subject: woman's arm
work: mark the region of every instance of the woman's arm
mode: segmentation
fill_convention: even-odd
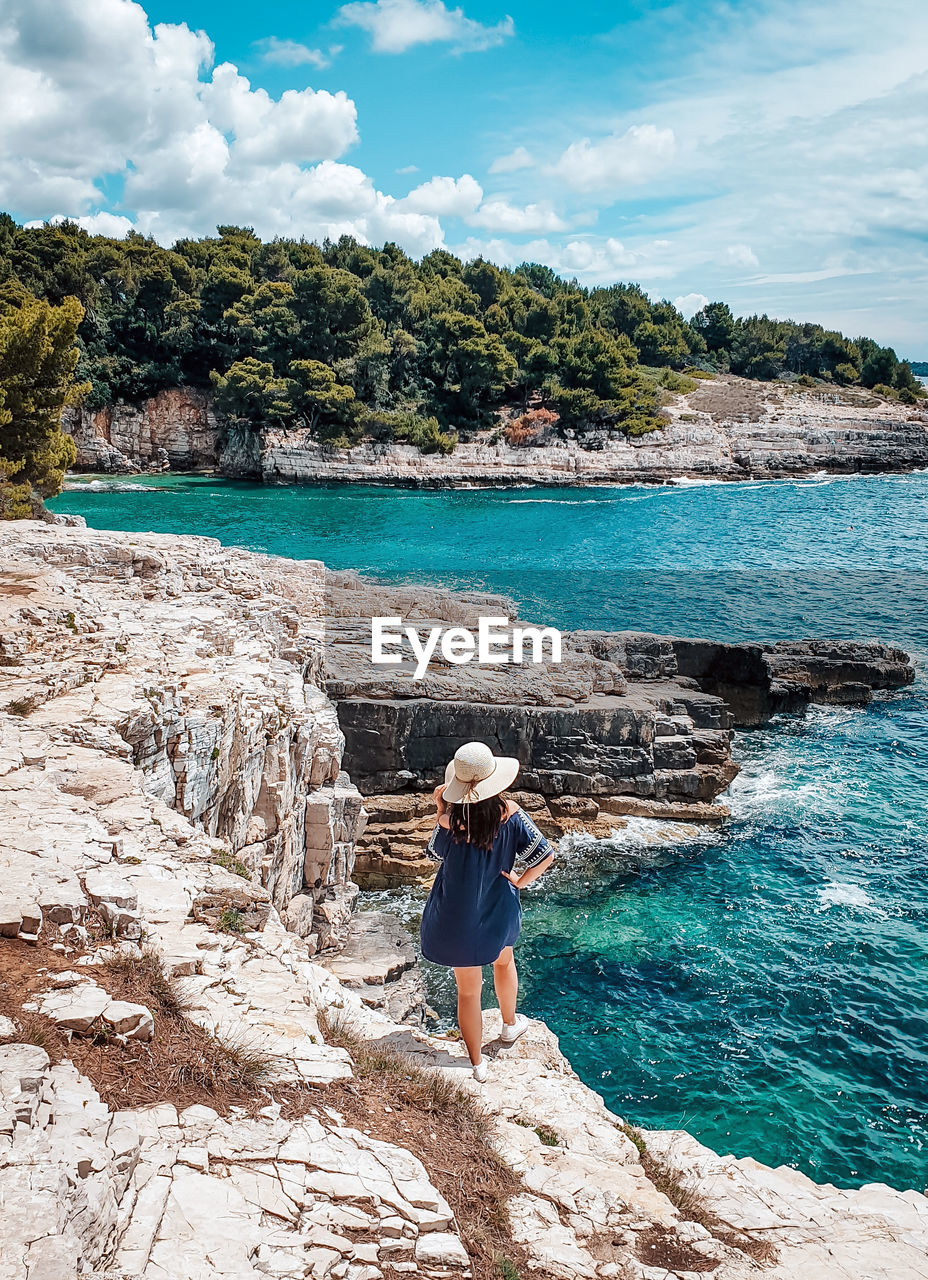
[[[517,876],[505,871],[500,873],[519,890],[526,888],[537,880],[547,871],[554,861],[554,853],[552,852],[541,862],[527,869]]]

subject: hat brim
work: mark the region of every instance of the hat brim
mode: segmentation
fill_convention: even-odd
[[[494,757],[495,765],[493,772],[469,788],[467,784],[456,778],[453,759],[446,768],[443,796],[444,801],[451,804],[464,803],[475,803],[499,794],[511,786],[520,769],[520,762],[514,757]]]

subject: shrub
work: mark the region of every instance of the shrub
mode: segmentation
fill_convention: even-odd
[[[247,865],[227,851],[222,849],[214,849],[213,863],[240,876],[245,879],[251,880],[251,873]]]
[[[677,372],[668,367],[662,367],[657,374],[657,381],[665,390],[680,394],[686,394],[696,389],[698,382],[693,378],[685,374]]]
[[[527,411],[507,424],[502,433],[508,444],[515,447],[533,444],[542,435],[547,428],[552,427],[559,421],[558,415],[552,411],[544,408],[538,408]]]
[[[225,907],[221,913],[218,920],[218,928],[222,931],[230,933],[240,934],[244,933],[244,919],[240,911],[232,907]]]
[[[400,411],[380,410],[367,413],[361,420],[361,428],[371,439],[382,441],[395,441],[412,445],[424,453],[451,454],[459,441],[455,432],[443,432],[436,417],[425,417],[413,411]]]

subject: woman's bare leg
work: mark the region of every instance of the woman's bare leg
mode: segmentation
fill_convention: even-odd
[[[482,1059],[482,1013],[481,1002],[483,979],[483,970],[479,967],[454,968],[454,974],[457,987],[457,1014],[459,1027],[473,1065],[477,1065]]]
[[[518,976],[514,956],[513,949],[510,945],[502,951],[493,965],[494,985],[503,1022],[510,1025],[515,1022],[518,991]]]

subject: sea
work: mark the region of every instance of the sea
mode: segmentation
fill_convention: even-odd
[[[924,1191],[928,1175],[928,473],[730,483],[695,480],[668,485],[422,491],[380,487],[265,487],[204,477],[79,478],[51,506],[80,514],[95,528],[206,534],[228,544],[356,569],[379,578],[504,592],[519,603],[521,617],[564,628],[636,629],[723,640],[828,637],[883,640],[906,648],[917,664],[917,682],[906,691],[878,695],[866,709],[822,707],[738,734],[733,749],[742,771],[725,797],[733,817],[720,831],[634,818],[608,841],[564,840],[556,869],[524,896],[524,927],[519,949],[522,1009],[552,1026],[577,1073],[619,1114],[642,1127],[684,1128],[714,1149],[793,1168],[846,1188],[877,1181]],[[368,896],[367,905],[396,911],[415,932],[422,896],[407,890]],[[447,973],[425,965],[430,998],[443,1020],[454,1018]]]

